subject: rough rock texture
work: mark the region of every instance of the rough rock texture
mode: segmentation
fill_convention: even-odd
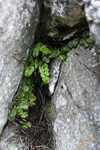
[[[51,113],[54,118],[53,126],[54,140],[54,150],[82,150],[80,149],[89,150],[100,150],[100,67],[98,63],[99,62],[99,58],[95,47],[90,50],[82,47],[78,47],[76,50],[72,50],[68,55],[68,59],[67,60],[62,66],[60,75],[59,80],[52,98],[52,104],[53,102],[55,109],[53,114],[53,110],[52,109]]]
[[[9,123],[4,132],[0,142],[0,146],[1,150],[25,150],[26,148],[24,144],[21,139],[20,135],[18,134],[18,130],[17,126],[16,126],[13,124],[11,124]]]
[[[95,42],[98,46],[100,49],[100,31],[99,33],[100,29],[100,0],[84,0],[85,6],[85,12],[87,20],[89,24],[91,34],[92,38],[96,41]]]
[[[34,35],[36,28],[37,25],[39,21],[39,5],[37,0],[31,0],[25,1],[27,0],[4,0],[0,0],[0,134],[7,120],[8,112],[8,104],[11,102],[16,91],[19,83],[22,76],[23,70],[23,63],[22,63],[26,58],[26,56],[29,50],[30,45],[32,45],[34,39]],[[18,61],[18,60],[22,60],[23,61]]]
[[[86,26],[85,21],[85,16],[83,8],[83,4],[82,0],[69,0],[71,1],[67,0],[68,1],[64,0],[43,0],[44,8],[44,13],[43,15],[45,30],[46,28],[45,33],[46,31],[48,32],[54,28],[58,28],[60,32],[63,32],[59,34],[62,34],[64,37],[65,33],[66,35],[70,33],[74,33],[73,34],[77,32],[77,30],[80,30]]]

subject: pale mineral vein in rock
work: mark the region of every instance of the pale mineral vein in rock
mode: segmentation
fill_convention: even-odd
[[[50,95],[53,94],[54,90],[55,90],[57,81],[58,81],[59,76],[61,69],[60,71],[61,65],[61,61],[58,57],[58,59],[54,60],[51,65],[50,72],[50,76],[49,89]]]

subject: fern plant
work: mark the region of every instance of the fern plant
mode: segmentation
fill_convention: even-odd
[[[23,128],[24,130],[31,127],[31,126],[30,122],[27,122],[28,113],[29,107],[35,105],[36,98],[33,93],[34,87],[34,81],[32,76],[34,72],[38,69],[38,70],[40,73],[40,75],[44,84],[48,84],[50,80],[49,73],[49,67],[50,59],[53,58],[57,57],[59,56],[61,60],[66,61],[67,57],[66,58],[66,53],[70,51],[72,48],[76,48],[78,44],[85,47],[86,48],[94,46],[92,45],[94,44],[92,39],[90,39],[88,30],[87,32],[86,30],[82,35],[81,41],[78,37],[74,39],[64,46],[60,48],[55,47],[53,48],[49,46],[49,47],[40,42],[37,43],[34,47],[32,51],[31,51],[25,64],[25,73],[24,71],[25,78],[24,82],[20,85],[19,93],[18,93],[16,98],[12,103],[10,109],[10,114],[8,118],[11,121],[13,121],[18,118],[19,122],[22,126],[22,130]],[[58,34],[59,33],[58,30],[54,30],[48,35],[53,36],[54,36]],[[40,37],[41,36],[38,36],[38,40]]]
[[[22,124],[22,129],[26,129],[32,126],[31,125],[31,124],[24,119],[28,117],[28,111],[29,107],[35,105],[35,102],[36,98],[33,93],[33,89],[32,80],[28,79],[24,80],[26,81],[20,86],[19,94],[18,92],[17,97],[12,103],[12,109],[10,114],[8,118],[10,121],[14,121],[15,119],[20,118],[18,119],[20,124]]]

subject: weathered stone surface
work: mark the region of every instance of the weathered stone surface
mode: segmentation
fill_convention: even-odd
[[[9,1],[4,0],[0,0],[0,63],[1,61],[0,70],[0,134],[7,120],[8,112],[8,104],[11,102],[16,91],[19,83],[22,76],[23,70],[23,65],[24,64],[17,60],[25,60],[27,54],[29,50],[30,45],[32,45],[34,39],[34,35],[36,28],[37,25],[39,21],[39,5],[37,0],[27,0],[29,1],[23,0],[7,0]]]
[[[76,50],[72,50],[68,55],[68,59],[67,60],[62,66],[60,75],[59,80],[52,98],[52,102],[55,108],[54,113],[52,116],[54,117],[53,127],[54,139],[54,150],[77,150],[81,149],[88,150],[99,150],[100,148],[100,67],[98,63],[99,62],[99,58],[95,47],[90,50],[82,47],[78,47]],[[53,113],[53,110],[50,112]]]
[[[24,150],[28,149],[26,148],[24,143],[22,141],[21,137],[18,132],[18,127],[16,125],[9,123],[4,132],[0,142],[0,146],[1,150]]]
[[[48,31],[52,30],[54,28],[58,28],[61,33],[59,34],[62,34],[64,37],[65,33],[66,35],[73,32],[74,31],[73,35],[74,34],[79,30],[81,30],[86,25],[84,19],[85,21],[85,16],[83,8],[82,9],[83,5],[82,0],[78,1],[79,0],[69,0],[71,1],[67,0],[68,1],[64,0],[43,0],[44,8],[44,25],[46,30],[45,31],[45,32]],[[81,25],[81,29],[80,28]],[[61,39],[61,36],[60,37]]]
[[[89,24],[91,34],[92,38],[96,41],[95,42],[98,46],[100,49],[100,32],[97,31],[100,31],[100,0],[84,0],[85,6],[85,12],[87,20]]]

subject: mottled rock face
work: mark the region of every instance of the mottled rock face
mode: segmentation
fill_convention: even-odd
[[[80,149],[89,150],[99,150],[100,148],[100,71],[100,67],[98,63],[99,62],[99,58],[95,47],[90,50],[88,48],[87,50],[79,46],[76,50],[72,50],[68,55],[67,61],[62,65],[60,76],[55,91],[53,95],[52,102],[53,103],[55,107],[54,114],[51,115],[54,116],[53,129],[55,141],[54,142],[55,147],[54,150],[76,150]]]
[[[100,31],[99,33],[100,29],[100,0],[84,0],[85,6],[85,12],[87,20],[89,24],[91,34],[92,38],[96,41],[95,42],[100,49]]]
[[[9,123],[6,128],[4,132],[3,131],[3,135],[0,141],[0,146],[1,150],[26,150],[26,148],[23,142],[21,142],[21,139],[19,135],[18,134],[18,127],[16,125]]]
[[[82,0],[78,1],[79,0],[45,0],[43,1],[45,13],[44,15],[45,27],[47,31],[52,30],[52,28],[60,28],[61,30],[61,27],[65,29],[65,28],[69,29],[69,32],[72,32],[71,28],[75,27],[74,30],[76,30],[76,24],[78,27],[77,29],[79,30],[79,28],[81,25],[85,26],[84,22],[85,16],[83,8],[82,9],[83,5]],[[64,31],[67,35],[68,31],[65,30]]]
[[[60,22],[63,26],[67,26],[72,27],[79,23],[80,22],[80,18],[81,20],[84,16],[84,13],[82,9],[81,8],[81,4],[74,0],[71,1],[67,0],[69,1],[64,0],[63,2],[63,0],[61,1],[55,0],[50,3],[52,3],[51,6],[51,12],[53,20],[55,23]]]
[[[29,50],[30,45],[32,45],[34,39],[34,35],[39,19],[39,5],[37,0],[27,0],[29,1],[23,0],[7,0],[9,1],[4,0],[0,0],[0,63],[0,112],[0,134],[7,120],[8,112],[8,104],[11,102],[16,91],[21,78],[22,77],[23,69],[23,60],[26,60],[26,56]],[[18,61],[18,60],[22,60],[22,61]]]

